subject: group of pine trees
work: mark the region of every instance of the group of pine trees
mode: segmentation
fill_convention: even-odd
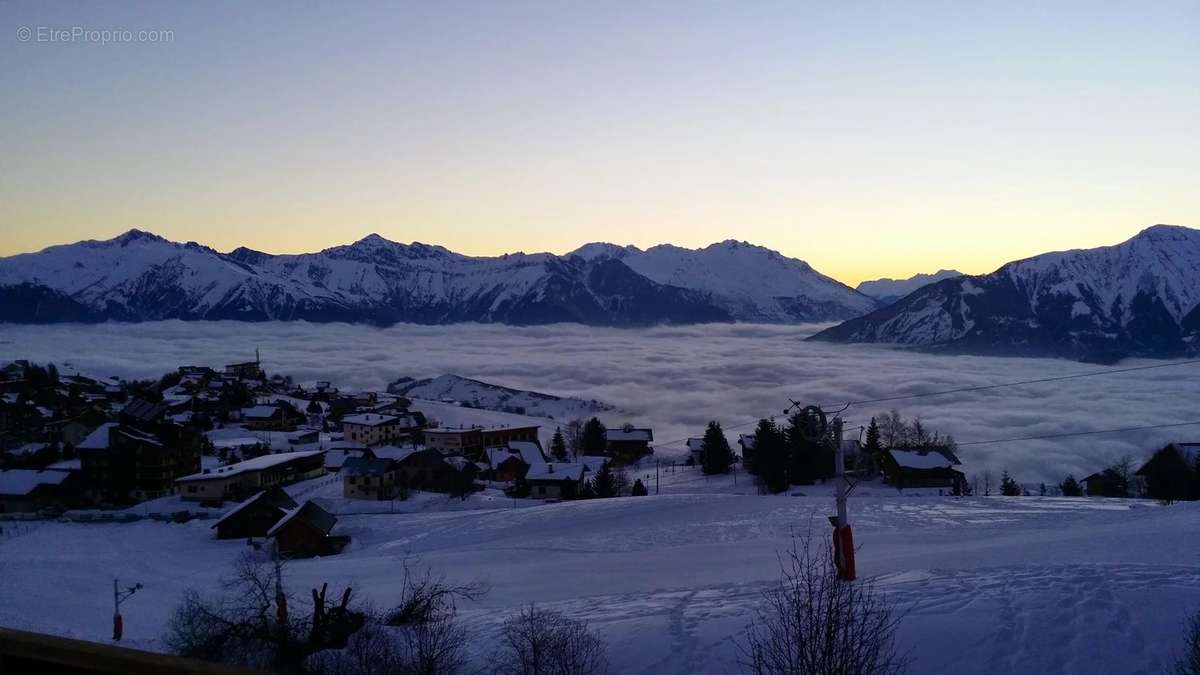
[[[747,470],[756,475],[761,488],[766,492],[777,493],[785,491],[792,485],[810,485],[821,479],[832,477],[834,472],[834,451],[832,443],[825,439],[806,439],[803,418],[798,414],[790,417],[784,426],[777,425],[772,419],[760,419],[754,434],[754,446],[751,461],[747,461]]]
[[[1175,445],[1167,445],[1156,452],[1136,473],[1133,469],[1132,459],[1126,457],[1104,469],[1094,479],[1089,481],[1091,488],[1088,492],[1090,496],[1123,498],[1143,495],[1167,503],[1200,500],[1200,453],[1190,461]],[[1058,487],[1063,496],[1082,496],[1085,488],[1071,474]],[[1144,494],[1139,490],[1138,477],[1144,478]]]

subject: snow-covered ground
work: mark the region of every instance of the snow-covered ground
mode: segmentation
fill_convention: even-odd
[[[548,504],[515,502],[487,494],[471,498],[452,511],[444,496],[420,495],[411,504],[417,512],[341,515],[334,531],[354,537],[342,555],[288,564],[291,591],[302,594],[319,582],[349,583],[380,606],[396,597],[401,563],[408,555],[457,581],[482,580],[493,588],[481,602],[461,607],[463,620],[477,636],[472,645],[489,645],[505,614],[531,602],[588,620],[607,638],[614,673],[736,673],[737,641],[762,591],[778,576],[778,555],[794,534],[812,527],[824,539],[832,506],[827,485],[799,489],[805,496],[758,496],[743,476],[704,479],[694,468],[659,473],[660,496]],[[916,673],[1159,673],[1175,656],[1183,617],[1200,607],[1200,503],[1163,507],[1149,502],[1087,499],[978,497],[962,499],[896,492],[881,486],[859,486],[851,501],[860,575],[874,577],[905,615],[899,637]],[[184,588],[213,589],[246,542],[214,540],[210,520],[179,524],[145,521],[121,524],[40,523],[0,542],[0,624],[98,640],[108,639],[112,577],[146,585],[124,608],[128,644],[156,649],[163,625]],[[319,482],[304,495],[336,499],[337,491]]]
[[[589,400],[573,397],[561,397],[501,386],[451,374],[417,380],[400,380],[389,385],[389,391],[409,397],[435,401],[467,404],[475,408],[513,412],[530,416],[555,420],[559,425],[576,418],[583,418],[613,410],[613,406],[593,399]]]

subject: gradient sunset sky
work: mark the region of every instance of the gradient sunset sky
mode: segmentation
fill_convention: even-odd
[[[564,252],[590,241],[700,246],[731,237],[775,248],[847,283],[954,267],[969,273],[988,272],[1006,261],[1050,250],[1116,243],[1157,222],[1200,226],[1200,2],[891,2],[883,3],[727,2],[117,3],[1,2],[0,256],[88,238],[107,238],[134,227],[227,250],[242,245],[271,252],[310,252],[377,232],[396,241],[424,241],[478,256],[518,250]],[[173,30],[170,43],[40,42],[39,28]]]

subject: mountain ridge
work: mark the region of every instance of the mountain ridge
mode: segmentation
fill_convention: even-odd
[[[738,321],[796,322],[846,319],[876,307],[873,300],[793,259],[762,247],[727,240],[699,250],[657,246],[647,250],[608,244],[588,245],[565,255],[517,252],[498,256],[467,256],[433,244],[393,242],[377,234],[308,254],[271,254],[241,246],[225,254],[195,242],[173,242],[153,233],[134,229],[108,240],[87,240],[0,259],[0,321],[23,323],[120,320],[203,319],[347,321],[387,325],[398,322],[433,324],[473,321],[526,325],[569,321],[593,325],[621,326]],[[757,282],[747,284],[741,269],[771,270]]]
[[[992,273],[946,279],[919,288],[896,303],[831,327],[808,339],[825,341],[892,343],[965,352],[1063,356],[1092,361],[1112,361],[1129,356],[1172,357],[1196,354],[1200,347],[1200,230],[1174,225],[1155,225],[1116,245],[1051,252],[1007,263]]]

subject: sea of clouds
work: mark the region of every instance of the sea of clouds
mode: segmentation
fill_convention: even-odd
[[[1107,368],[1064,360],[937,355],[884,346],[803,342],[821,326],[726,324],[640,329],[612,329],[567,325],[528,327],[470,324],[379,328],[348,324],[205,322],[167,321],[137,324],[26,326],[0,325],[0,360],[21,358],[69,365],[88,374],[150,379],[184,364],[213,365],[252,359],[257,348],[268,371],[290,374],[303,384],[329,379],[342,388],[380,388],[400,376],[423,377],[451,373],[512,387],[606,401],[621,408],[604,421],[652,426],[660,443],[700,435],[708,419],[720,420],[734,441],[738,432],[751,432],[754,419],[779,414],[790,400],[827,404],[1096,371]],[[851,425],[865,424],[872,415],[894,407],[963,442],[1200,420],[1200,366],[1186,365],[1132,373],[852,407],[845,414]],[[1063,439],[962,446],[967,474],[1006,470],[1028,485],[1058,481],[1068,473],[1083,477],[1126,454],[1140,460],[1169,440],[1200,440],[1200,426]],[[1159,362],[1130,360],[1113,369]]]

